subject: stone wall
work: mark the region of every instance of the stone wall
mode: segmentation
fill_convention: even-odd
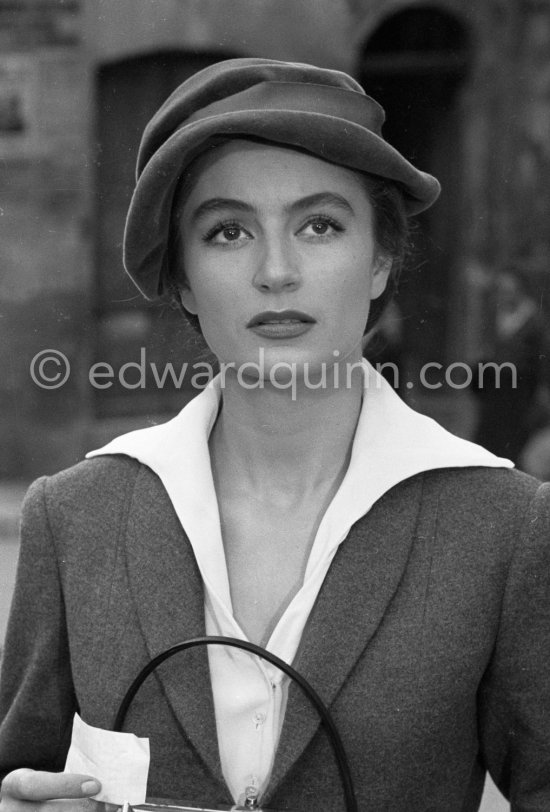
[[[398,0],[357,0],[358,20],[354,30],[354,49],[358,48],[387,17],[405,9],[431,5],[456,16],[469,31],[472,49],[469,76],[462,90],[460,124],[456,132],[456,144],[462,155],[463,171],[460,186],[462,212],[458,226],[461,230],[457,253],[456,285],[452,293],[456,315],[451,342],[458,354],[474,358],[484,346],[489,351],[492,338],[492,316],[489,289],[496,274],[510,266],[518,267],[532,277],[534,290],[538,290],[548,313],[550,297],[550,5],[543,0],[489,0],[466,4],[459,0],[441,0],[436,4]]]
[[[240,56],[251,55],[301,61],[349,70],[355,57],[350,42],[355,20],[352,11],[356,0],[249,0],[139,0],[139,14],[135,14],[136,0],[88,0],[85,6],[85,20],[90,52],[94,60],[103,62],[157,49],[185,49],[213,51]]]
[[[510,268],[518,269],[529,280],[547,321],[550,312],[550,5],[526,0],[479,3],[478,31],[475,67],[464,108],[466,141],[467,195],[465,199],[464,218],[468,224],[465,258],[474,268],[473,284],[480,287],[478,298],[485,304],[477,308],[479,319],[476,325],[472,309],[467,314],[471,344],[485,346],[490,353],[494,310],[489,288],[496,275]]]
[[[529,4],[529,15],[524,22],[520,54],[521,76],[522,80],[520,130],[517,160],[516,189],[517,194],[515,254],[526,267],[550,280],[550,5],[545,2],[534,2]],[[546,290],[550,296],[550,289],[547,283]]]
[[[0,9],[0,53],[17,50],[44,47],[74,45],[79,41],[81,29],[81,0],[3,0]]]
[[[18,2],[3,2],[0,14],[0,187],[2,191],[0,218],[0,448],[0,475],[25,476],[52,471],[79,458],[83,449],[83,428],[89,417],[88,397],[81,378],[82,362],[88,352],[91,316],[91,250],[89,234],[90,196],[88,171],[89,111],[89,83],[80,38],[79,3],[44,0]],[[34,355],[49,348],[65,355],[73,370],[66,384],[58,389],[43,389],[31,380],[30,367]],[[42,368],[49,378],[59,372],[55,359]]]
[[[93,396],[86,378],[95,340],[94,301],[94,200],[93,98],[96,67],[133,55],[171,49],[262,55],[302,60],[353,70],[364,42],[385,17],[402,9],[426,4],[391,0],[223,0],[224,15],[219,14],[221,0],[4,0],[0,6],[0,355],[0,475],[26,477],[55,470],[80,458],[89,441],[89,428],[95,421]],[[486,0],[465,4],[460,0],[441,0],[437,5],[459,17],[471,33],[472,67],[461,94],[457,147],[463,154],[461,186],[461,237],[456,256],[457,274],[452,296],[457,352],[468,355],[491,340],[491,318],[486,302],[487,280],[512,261],[528,271],[548,301],[550,270],[550,5],[536,0]],[[44,390],[32,381],[28,367],[37,352],[51,348],[63,353],[71,365],[70,379],[59,389]],[[42,369],[52,377],[60,370],[52,360]],[[131,14],[139,1],[140,15]]]

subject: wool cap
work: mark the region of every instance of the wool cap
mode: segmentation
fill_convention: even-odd
[[[385,116],[383,108],[365,92],[354,79],[342,72],[302,64],[255,58],[225,60],[206,68],[181,84],[169,97],[145,128],[138,154],[135,189],[129,208],[124,238],[124,267],[145,298],[154,299],[163,293],[163,281],[167,276],[171,215],[175,190],[189,163],[219,138],[250,136],[280,145],[300,148],[315,156],[350,169],[364,171],[396,182],[402,191],[407,214],[415,214],[429,207],[439,195],[440,185],[434,177],[417,169],[384,139],[381,131]]]

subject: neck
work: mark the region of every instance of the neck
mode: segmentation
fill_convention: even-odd
[[[314,389],[299,384],[296,389],[279,389],[267,384],[262,388],[244,388],[231,372],[224,381],[223,406],[210,438],[210,448],[215,472],[221,477],[224,472],[235,479],[235,487],[245,488],[261,498],[280,499],[282,503],[301,501],[322,490],[334,491],[340,483],[348,466],[353,439],[362,401],[363,375],[358,366],[352,374],[349,387],[342,369],[341,386],[329,385]]]

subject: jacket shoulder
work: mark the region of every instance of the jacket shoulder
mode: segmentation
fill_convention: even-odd
[[[84,460],[47,478],[45,484],[45,492],[48,499],[52,498],[57,500],[72,499],[76,498],[84,500],[88,497],[96,498],[98,491],[104,496],[109,493],[114,498],[121,497],[129,486],[133,487],[137,477],[144,467],[139,461],[124,455],[106,455]]]
[[[539,480],[517,469],[503,468],[473,467],[469,468],[451,468],[426,472],[426,481],[438,487],[441,499],[466,506],[484,503],[488,508],[513,509],[523,505],[528,505],[535,496],[541,484]]]
[[[137,460],[121,455],[111,455],[86,460],[51,476],[44,476],[33,482],[28,491],[23,504],[22,518],[23,528],[34,519],[48,522],[53,532],[59,527],[76,529],[83,526],[90,528],[113,521],[124,514],[129,503],[138,477],[144,475],[156,479],[156,475]]]
[[[550,486],[518,470],[499,468],[468,468],[462,469],[447,469],[426,473],[427,492],[432,498],[430,504],[437,514],[437,524],[439,533],[448,540],[454,538],[462,548],[470,548],[482,551],[498,550],[507,557],[515,550],[529,544],[529,538],[536,535],[536,543],[546,544],[543,531],[550,517]]]

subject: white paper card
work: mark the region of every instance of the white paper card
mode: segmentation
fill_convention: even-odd
[[[90,726],[83,721],[77,713],[74,717],[71,745],[66,760],[65,771],[93,776],[100,781],[103,790],[93,798],[99,801],[120,805],[127,801],[132,805],[145,804],[150,755],[148,738],[140,738],[130,733],[114,732]]]

